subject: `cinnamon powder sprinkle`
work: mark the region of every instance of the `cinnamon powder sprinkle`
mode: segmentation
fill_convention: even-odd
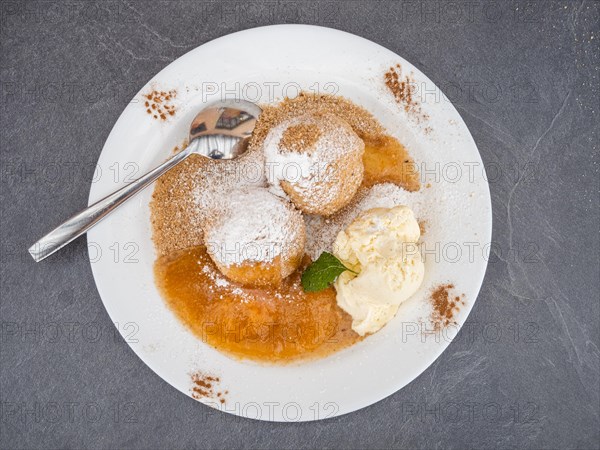
[[[193,398],[198,400],[202,399],[204,400],[208,399],[217,400],[222,404],[226,402],[225,397],[229,391],[218,391],[215,386],[220,382],[220,378],[201,372],[196,372],[191,375],[192,382],[192,386],[191,390]]]
[[[414,84],[414,80],[408,75],[403,77],[400,63],[395,66],[391,66],[384,74],[384,80],[386,85],[398,104],[402,106],[407,114],[418,122],[429,119],[428,115],[423,113],[419,101],[413,96]],[[426,134],[430,134],[432,130],[431,127],[427,127]]]
[[[144,94],[143,97],[145,100],[144,105],[146,108],[146,113],[156,120],[164,121],[170,116],[174,116],[176,112],[176,108],[172,102],[172,100],[177,96],[177,90],[166,91],[154,90],[148,94]]]
[[[431,319],[436,330],[443,328],[451,324],[456,324],[455,319],[455,315],[459,310],[461,305],[464,304],[460,297],[451,293],[454,288],[454,284],[443,284],[434,289],[431,294],[430,298],[433,308]]]

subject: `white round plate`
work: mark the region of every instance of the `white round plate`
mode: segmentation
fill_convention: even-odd
[[[423,187],[419,193],[407,194],[407,202],[427,225],[423,239],[426,273],[422,288],[401,307],[396,317],[379,332],[349,348],[324,359],[284,366],[263,365],[231,359],[205,344],[184,327],[165,304],[155,286],[153,272],[155,253],[151,239],[149,203],[153,189],[147,189],[88,232],[90,259],[96,284],[108,313],[131,348],[159,377],[191,397],[191,373],[200,371],[218,376],[220,381],[215,389],[226,393],[224,404],[208,397],[202,402],[226,412],[261,420],[280,421],[312,421],[352,412],[389,396],[413,380],[440,356],[465,320],[476,299],[486,270],[492,223],[489,189],[479,151],[459,114],[432,81],[403,58],[368,40],[338,30],[304,25],[279,25],[241,31],[209,42],[180,57],[155,76],[126,107],[104,145],[89,198],[90,204],[159,164],[187,137],[189,122],[205,103],[221,98],[239,96],[262,104],[297,95],[298,90],[342,95],[370,110],[393,135],[406,145],[421,170]],[[431,334],[429,295],[439,283],[453,283],[458,294],[464,294],[465,305],[457,314],[457,326]],[[400,63],[403,74],[411,74],[417,94],[422,93],[422,110],[430,117],[419,124],[398,105],[383,83],[385,69]],[[176,115],[166,121],[157,121],[147,114],[142,95],[154,89],[176,90]]]

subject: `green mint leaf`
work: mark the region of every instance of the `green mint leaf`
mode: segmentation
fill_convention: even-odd
[[[343,265],[341,261],[332,254],[327,252],[323,252],[316,261],[315,261],[306,268],[302,275],[301,280],[302,285],[305,292],[314,292],[323,290],[333,283],[340,274],[349,269]]]

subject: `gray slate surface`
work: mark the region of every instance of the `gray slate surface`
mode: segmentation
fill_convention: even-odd
[[[1,2],[1,238],[0,445],[4,448],[310,447],[481,448],[599,448],[599,380],[598,113],[599,3],[588,1],[483,2],[392,1],[199,3],[190,1],[126,2]],[[35,264],[24,251],[35,239],[86,203],[93,165],[115,121],[134,93],[165,65],[199,44],[238,30],[267,24],[296,22],[324,25],[362,35],[404,56],[442,87],[459,86],[463,92],[452,98],[476,140],[485,163],[500,169],[492,184],[495,248],[480,296],[462,334],[430,368],[402,391],[360,412],[316,423],[292,424],[261,423],[214,412],[177,392],[146,367],[115,332],[94,285],[83,239],[43,264]]]

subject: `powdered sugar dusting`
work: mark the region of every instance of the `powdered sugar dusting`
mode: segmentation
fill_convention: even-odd
[[[280,142],[284,133],[289,127],[299,123],[299,119],[294,119],[285,122],[274,128],[267,136],[264,143],[264,152],[267,166],[270,170],[267,171],[267,181],[269,182],[271,192],[281,197],[285,197],[286,195],[280,184],[282,180],[288,180],[292,178],[301,189],[306,189],[309,180],[314,176],[317,171],[315,166],[319,161],[307,152],[303,153],[285,151],[281,151],[280,146]]]
[[[222,205],[220,212],[209,220],[205,229],[205,244],[211,256],[217,263],[228,266],[248,261],[259,262],[270,262],[277,256],[287,251],[290,245],[303,241],[301,236],[304,232],[304,226],[301,215],[286,201],[273,195],[266,188],[252,187],[247,187],[229,192],[226,204]]]
[[[242,303],[247,303],[253,298],[251,293],[237,285],[236,283],[229,280],[222,276],[221,272],[211,264],[203,264],[201,272],[207,275],[213,282],[205,287],[212,292],[218,294],[218,299],[223,299],[228,292],[238,297]]]
[[[229,285],[229,282],[225,279],[221,277],[219,277],[215,279],[215,284],[219,287],[224,287]]]
[[[259,152],[249,152],[240,158],[230,161],[212,161],[195,177],[193,191],[197,224],[202,224],[216,212],[223,208],[224,202],[229,202],[231,193],[243,188],[255,186],[260,187],[266,185],[266,178],[264,172],[264,156]]]

